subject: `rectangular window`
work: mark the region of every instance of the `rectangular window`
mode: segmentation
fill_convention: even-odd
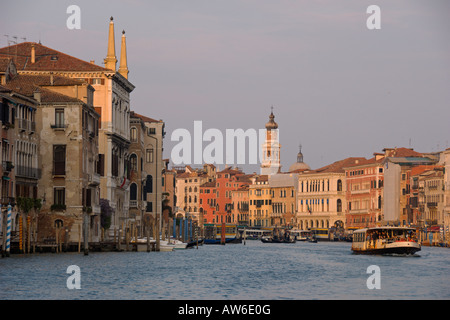
[[[154,151],[153,151],[154,149],[152,148],[150,149],[146,149],[146,162],[149,163],[153,163],[153,155]]]
[[[137,140],[137,128],[133,127],[132,127],[130,132],[130,136],[131,142],[136,142]]]
[[[119,174],[119,156],[117,154],[113,154],[112,157],[111,162],[112,160],[112,173],[111,171],[112,176],[118,176]]]
[[[65,188],[55,188],[54,191],[54,204],[57,205],[65,205]]]
[[[53,174],[56,175],[65,175],[65,170],[66,150],[66,146],[64,145],[54,145],[53,148]]]
[[[64,128],[64,109],[55,109],[55,128]]]

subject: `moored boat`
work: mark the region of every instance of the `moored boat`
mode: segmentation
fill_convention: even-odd
[[[204,226],[205,232],[205,236],[203,240],[203,244],[220,244],[237,243],[241,243],[242,239],[238,235],[237,226],[234,224],[228,224],[205,224]]]
[[[309,230],[303,230],[293,229],[289,231],[291,232],[290,233],[295,236],[296,240],[299,241],[307,241],[311,235],[311,231]]]
[[[359,229],[353,232],[353,238],[351,250],[355,253],[372,254],[413,254],[421,250],[421,245],[417,238],[416,231],[414,228],[402,227],[393,227],[387,226],[385,227],[378,227]]]
[[[296,236],[289,231],[291,230],[287,230],[275,228],[273,231],[272,235],[268,235],[264,236],[261,237],[261,241],[264,243],[295,243],[296,241]]]

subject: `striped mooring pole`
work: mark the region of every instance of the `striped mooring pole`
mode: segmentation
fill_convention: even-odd
[[[7,210],[7,222],[6,241],[6,256],[9,257],[10,253],[11,234],[11,205],[8,205]]]

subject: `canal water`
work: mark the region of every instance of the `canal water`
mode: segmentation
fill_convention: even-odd
[[[0,259],[0,300],[13,299],[116,299],[152,299],[238,300],[307,299],[450,299],[450,252],[449,248],[425,247],[414,256],[373,256],[352,254],[350,248],[351,244],[343,242],[319,243],[298,242],[294,244],[265,244],[259,241],[248,241],[244,244],[204,245],[198,248],[168,252],[120,252],[90,253],[86,256],[77,253],[18,255]],[[67,268],[73,264],[80,268],[80,289],[68,289],[67,280],[72,274],[67,273]],[[372,273],[366,273],[370,265],[379,266],[380,289],[368,289],[367,282]]]

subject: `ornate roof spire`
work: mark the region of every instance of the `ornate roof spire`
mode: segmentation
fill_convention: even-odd
[[[106,68],[111,70],[116,71],[116,67],[117,59],[115,54],[115,50],[114,27],[113,17],[111,15],[109,26],[108,46],[106,59],[104,59],[105,67]]]
[[[273,113],[273,104],[271,107],[271,113],[269,117],[269,121],[270,122],[266,123],[266,129],[277,129],[278,127],[278,125],[274,120],[275,117]]]
[[[120,65],[118,71],[119,73],[127,79],[128,79],[128,74],[129,72],[127,64],[127,58],[126,43],[125,30],[123,30],[122,33],[121,44],[121,48]]]

